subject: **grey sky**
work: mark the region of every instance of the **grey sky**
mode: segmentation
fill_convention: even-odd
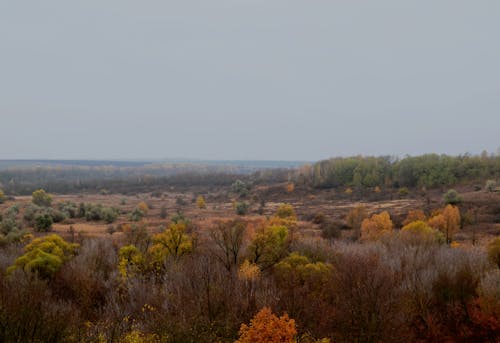
[[[177,157],[213,159],[248,159],[313,160],[332,156],[358,154],[478,153],[485,149],[493,152],[500,144],[500,2],[496,0],[282,0],[125,1],[86,0],[82,1],[20,1],[0,0],[0,158],[154,158]]]

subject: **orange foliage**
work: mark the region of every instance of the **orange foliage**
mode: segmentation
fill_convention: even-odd
[[[410,223],[418,221],[424,221],[426,220],[426,216],[422,210],[410,210],[407,215],[407,217],[403,223],[404,225],[408,225]]]
[[[375,214],[370,218],[363,220],[361,227],[361,238],[365,240],[375,240],[387,234],[392,232],[393,228],[393,224],[389,214],[387,211],[385,211],[379,214]]]
[[[288,183],[286,187],[286,189],[288,193],[292,193],[295,189],[295,187],[294,183]]]
[[[239,332],[241,337],[235,343],[292,343],[297,333],[297,331],[294,320],[289,318],[286,313],[280,317],[273,314],[270,308],[265,307],[258,312],[250,322],[250,325],[242,324]]]
[[[435,229],[439,230],[445,234],[447,243],[451,243],[454,234],[460,229],[460,225],[461,221],[460,214],[458,207],[451,205],[447,205],[441,213],[429,219],[428,224]]]
[[[140,202],[137,206],[137,210],[138,209],[145,215],[147,214],[149,210],[149,206],[144,202]]]

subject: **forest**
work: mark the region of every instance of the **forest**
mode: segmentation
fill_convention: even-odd
[[[500,342],[500,193],[497,186],[500,173],[499,156],[457,156],[426,155],[399,159],[380,157],[337,158],[310,165],[236,173],[196,171],[167,176],[122,175],[118,166],[93,174],[82,171],[88,167],[26,167],[19,173],[13,169],[0,170],[3,189],[0,193],[0,342],[317,342]],[[60,184],[59,192],[41,186]]]

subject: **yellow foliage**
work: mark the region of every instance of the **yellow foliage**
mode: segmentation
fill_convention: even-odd
[[[137,210],[138,209],[145,215],[147,214],[149,210],[149,206],[144,202],[140,202],[137,206]]]
[[[349,195],[353,193],[353,190],[351,188],[347,188],[344,193]]]
[[[163,232],[153,236],[153,246],[148,250],[152,256],[154,261],[161,264],[168,256],[172,256],[176,258],[191,252],[193,247],[191,237],[185,233],[186,229],[186,224],[182,221],[177,223],[173,223]]]
[[[119,264],[118,268],[120,273],[123,278],[126,278],[131,275],[141,270],[143,266],[144,262],[144,258],[141,252],[133,245],[129,245],[121,248],[119,252]]]
[[[160,342],[160,339],[158,335],[154,334],[146,334],[141,332],[137,330],[133,330],[122,337],[119,342],[122,343],[155,343]]]
[[[297,331],[294,320],[289,318],[286,313],[280,317],[273,314],[270,308],[265,307],[256,314],[250,322],[250,325],[242,324],[239,332],[241,337],[235,343],[292,343],[297,333]]]
[[[380,187],[378,186],[377,185],[374,189],[375,194],[376,193],[380,193],[381,191]]]
[[[296,214],[294,209],[292,205],[283,203],[282,205],[281,203],[276,212],[276,216],[283,219],[291,219],[296,220]]]
[[[254,280],[259,278],[260,276],[260,269],[257,264],[251,263],[247,260],[245,260],[240,267],[238,271],[238,277],[243,280]]]
[[[439,230],[445,234],[446,240],[447,243],[451,243],[454,234],[460,229],[460,225],[461,221],[460,214],[458,207],[451,205],[447,205],[444,209],[441,214],[438,214],[429,219],[428,224],[435,229]]]
[[[196,202],[197,206],[199,209],[203,209],[206,208],[206,202],[203,196],[201,194],[199,197],[198,195]]]
[[[444,238],[443,234],[439,231],[429,226],[428,224],[421,220],[417,220],[406,225],[401,229],[400,234],[401,239],[408,243],[414,243],[418,244],[425,243],[440,243],[444,242]]]
[[[361,238],[365,240],[374,240],[378,239],[387,234],[391,233],[393,229],[393,224],[389,214],[386,210],[383,213],[371,215],[373,216],[364,220],[361,225]]]

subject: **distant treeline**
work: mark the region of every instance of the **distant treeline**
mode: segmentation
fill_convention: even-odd
[[[399,159],[387,156],[379,157],[362,157],[334,158],[327,160],[321,161],[313,165],[309,177],[313,186],[319,188],[350,187],[425,187],[430,188],[453,185],[459,183],[478,181],[500,177],[500,156],[483,154],[479,156],[464,155],[454,156],[431,154],[424,155]],[[308,171],[303,171],[303,178]]]
[[[10,167],[0,171],[0,188],[6,193],[12,195],[29,195],[35,190],[42,188],[49,192],[64,194],[103,191],[114,193],[132,194],[140,192],[149,192],[159,188],[164,190],[173,187],[180,189],[193,186],[214,187],[229,186],[238,179],[247,181],[256,180],[260,182],[281,182],[286,180],[290,169],[271,169],[265,168],[261,170],[244,166],[230,165],[181,164],[173,165],[160,165],[122,166],[54,165]]]

